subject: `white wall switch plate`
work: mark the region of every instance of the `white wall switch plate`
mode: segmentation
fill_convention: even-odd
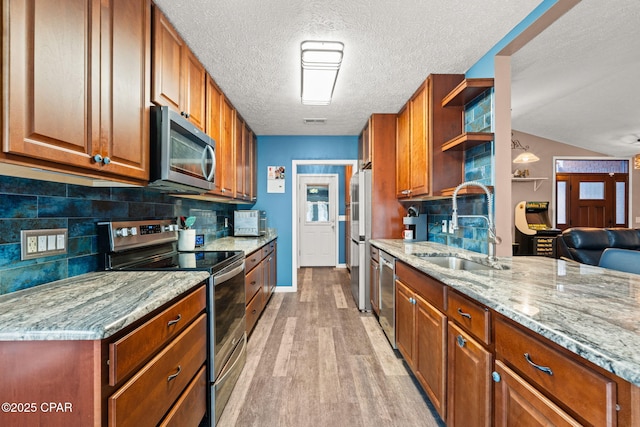
[[[57,234],[56,237],[56,249],[60,250],[64,250],[66,246],[66,235],[64,234]]]
[[[47,251],[51,251],[56,250],[56,235],[48,235],[47,238]]]
[[[446,220],[442,220],[442,226],[441,230],[443,233],[447,233],[448,231],[448,224],[447,226],[448,221]]]
[[[47,249],[47,236],[45,235],[40,235],[36,238],[38,238],[38,252],[45,252]]]

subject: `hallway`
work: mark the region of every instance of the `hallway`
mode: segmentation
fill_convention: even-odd
[[[219,423],[219,427],[248,426],[272,427],[325,426],[442,426],[409,374],[401,359],[395,355],[373,315],[360,313],[356,308],[349,290],[349,275],[345,269],[325,268],[303,268],[298,270],[298,293],[275,293],[249,339],[247,362]]]

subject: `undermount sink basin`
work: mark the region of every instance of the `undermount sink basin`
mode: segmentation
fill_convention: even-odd
[[[454,270],[472,271],[479,270],[484,270],[503,269],[498,266],[494,267],[470,260],[453,256],[437,256],[422,254],[413,254],[424,260],[442,267]]]

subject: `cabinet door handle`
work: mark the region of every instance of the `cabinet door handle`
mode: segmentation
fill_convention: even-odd
[[[108,156],[103,158],[103,163],[104,165],[108,165],[111,161],[111,160]]]
[[[177,372],[168,376],[167,379],[168,383],[169,382],[174,379],[180,374],[181,370],[181,366],[179,365],[178,365],[177,370]]]
[[[95,154],[93,157],[93,160],[97,163],[101,163],[103,161],[103,157],[99,154]]]
[[[459,308],[458,307],[457,311],[459,315],[466,318],[471,319],[471,315],[468,313],[464,312]]]
[[[467,341],[460,335],[458,335],[456,339],[458,345],[462,348],[464,347]]]
[[[524,353],[525,360],[532,366],[537,369],[551,376],[553,375],[553,370],[552,372],[551,368],[535,364],[531,359],[529,353]]]
[[[178,314],[177,318],[169,321],[167,324],[167,327],[169,327],[173,325],[178,323],[181,319],[181,314]]]

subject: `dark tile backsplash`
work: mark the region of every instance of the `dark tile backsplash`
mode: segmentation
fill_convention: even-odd
[[[452,234],[442,232],[442,220],[450,221],[452,213],[452,199],[443,200],[425,201],[422,204],[422,212],[427,213],[428,229],[428,240],[485,254],[487,253],[487,224],[485,220],[480,218],[459,218],[459,229]],[[487,215],[487,200],[486,195],[466,195],[458,197],[457,204],[459,215]]]
[[[125,188],[87,187],[19,178],[0,176],[0,295],[50,282],[98,270],[97,233],[97,222],[114,220],[168,218],[172,219],[203,211],[216,211],[215,224],[207,223],[206,235],[208,239],[230,235],[229,230],[224,227],[224,217],[231,218],[236,205],[177,198],[143,188]],[[68,228],[68,254],[21,261],[20,256],[20,230],[45,229],[51,228]],[[198,221],[194,226],[198,233]]]

